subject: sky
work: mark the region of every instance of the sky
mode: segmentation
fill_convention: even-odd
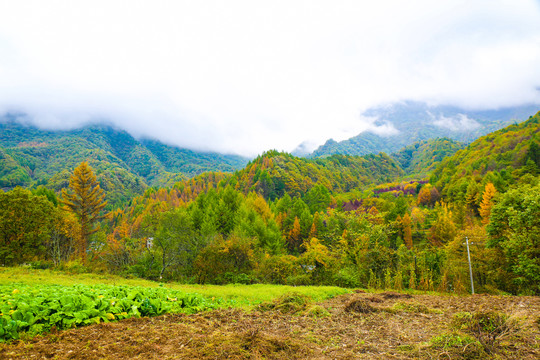
[[[73,128],[91,121],[108,121],[138,137],[152,137],[169,144],[194,149],[252,156],[270,149],[292,151],[302,142],[313,147],[329,139],[342,140],[374,127],[374,118],[362,115],[369,108],[408,100],[425,102],[431,105],[452,105],[474,110],[491,109],[540,102],[540,0],[332,1],[256,1],[170,1],[102,0],[54,1],[0,0],[0,113],[25,113],[32,123],[45,128]]]

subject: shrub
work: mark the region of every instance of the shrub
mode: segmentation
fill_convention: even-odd
[[[353,288],[361,286],[360,278],[358,270],[350,267],[346,267],[341,269],[333,275],[333,283],[337,286],[349,288]]]
[[[287,285],[296,286],[302,286],[313,285],[311,276],[308,274],[301,274],[297,275],[289,276],[286,279],[286,283]]]

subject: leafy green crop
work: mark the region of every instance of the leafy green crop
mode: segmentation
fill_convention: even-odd
[[[124,319],[132,317],[153,316],[169,313],[194,313],[219,307],[224,302],[220,300],[209,300],[198,294],[190,294],[172,289],[101,285],[77,285],[68,287],[57,285],[39,285],[11,284],[9,285],[0,285],[0,341],[19,338],[20,333],[36,334],[49,331],[53,327],[60,330],[97,323]]]

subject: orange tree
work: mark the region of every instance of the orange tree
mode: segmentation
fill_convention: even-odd
[[[82,162],[74,171],[70,179],[69,187],[69,191],[62,189],[62,202],[68,211],[74,213],[80,222],[82,239],[79,251],[84,261],[85,259],[90,235],[91,235],[100,229],[95,223],[103,217],[101,212],[108,202],[104,200],[105,196],[91,168],[87,162]]]

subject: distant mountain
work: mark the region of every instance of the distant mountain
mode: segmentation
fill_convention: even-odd
[[[418,141],[390,155],[393,159],[399,163],[405,174],[419,178],[427,176],[443,159],[454,154],[459,150],[463,149],[466,145],[463,143],[447,138],[434,139]]]
[[[87,160],[94,169],[103,188],[116,198],[108,200],[113,203],[125,200],[136,194],[141,194],[147,186],[170,186],[176,182],[209,171],[232,172],[243,167],[249,160],[239,156],[199,152],[166,145],[151,139],[136,140],[129,133],[103,124],[89,125],[79,129],[63,131],[45,130],[18,122],[16,116],[6,115],[0,118],[0,188],[8,189],[18,186],[27,186],[43,184],[57,191],[68,184],[71,172],[81,162]]]
[[[450,106],[429,106],[424,103],[407,101],[406,102],[373,108],[363,113],[364,116],[376,118],[374,124],[375,128],[344,141],[338,142],[331,139],[314,151],[309,157],[322,157],[335,154],[362,155],[383,152],[389,154],[418,141],[444,137],[466,143],[470,143],[479,137],[515,122],[521,122],[540,109],[540,105],[531,105],[482,111],[472,111]]]

